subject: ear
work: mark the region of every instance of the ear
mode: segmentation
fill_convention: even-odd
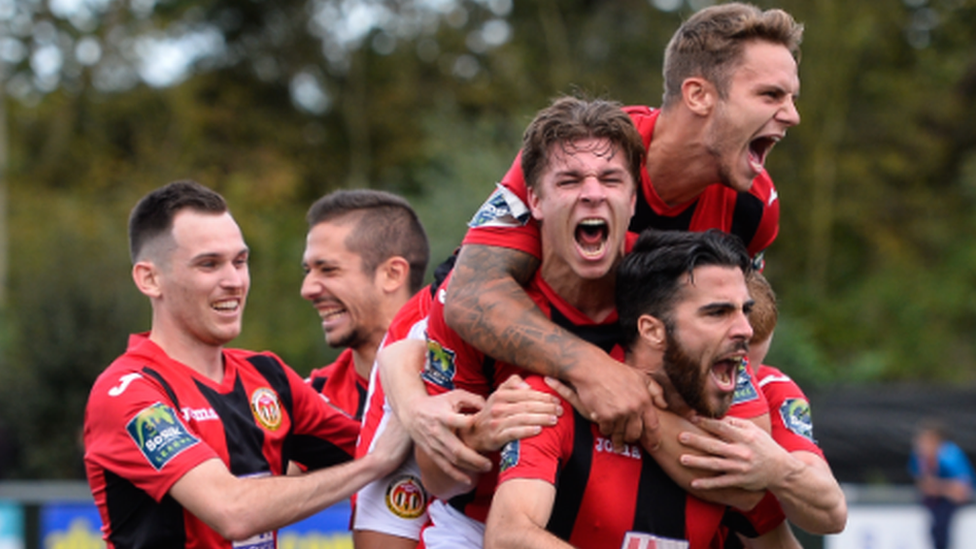
[[[151,298],[156,298],[161,297],[162,293],[159,281],[159,270],[153,262],[149,261],[139,261],[133,267],[132,272],[132,276],[136,286],[141,293]]]
[[[701,77],[688,77],[682,84],[682,99],[687,108],[699,116],[708,116],[714,107],[717,98],[717,91],[712,83]]]
[[[533,187],[529,187],[527,190],[528,205],[532,215],[537,221],[541,221],[543,216],[540,208],[539,207],[540,197]]]
[[[401,256],[394,256],[389,258],[377,267],[375,278],[381,289],[387,293],[394,293],[404,287],[409,287],[410,266],[407,260]]]
[[[666,326],[663,321],[650,315],[642,315],[638,318],[637,325],[639,337],[649,345],[652,349],[663,352],[666,348],[667,344]]]

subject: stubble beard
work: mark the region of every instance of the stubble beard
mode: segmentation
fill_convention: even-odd
[[[708,371],[702,371],[701,362],[693,359],[675,335],[675,330],[671,325],[666,328],[667,347],[663,356],[664,370],[672,385],[687,405],[699,415],[710,418],[721,418],[726,414],[731,404],[732,396],[730,392],[714,409],[710,404],[706,394],[706,388]]]

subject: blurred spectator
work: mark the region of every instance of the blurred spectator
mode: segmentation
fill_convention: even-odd
[[[931,515],[931,536],[935,549],[946,549],[950,546],[949,539],[952,518],[957,508],[971,499],[974,479],[973,467],[964,452],[953,442],[947,439],[945,428],[940,421],[933,420],[924,420],[919,425],[913,441],[913,449],[909,464],[909,470],[921,495],[923,503]]]

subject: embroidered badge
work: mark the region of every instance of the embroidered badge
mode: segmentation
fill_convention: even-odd
[[[456,373],[455,357],[456,353],[449,349],[444,348],[441,344],[436,341],[428,339],[427,343],[428,351],[426,365],[421,377],[426,381],[449,390],[454,390],[454,385],[453,380]]]
[[[496,189],[482,205],[467,225],[472,228],[485,227],[497,227],[510,228],[525,225],[530,217],[530,212],[522,200],[504,186],[498,184]]]
[[[199,439],[189,433],[179,418],[178,413],[166,404],[158,402],[145,408],[136,414],[126,425],[127,432],[145,457],[155,469],[159,470],[174,457],[184,450],[198,443]]]
[[[735,405],[755,400],[759,398],[759,394],[744,363],[739,365],[732,404]]]
[[[812,418],[809,404],[805,399],[793,398],[784,400],[779,409],[779,413],[786,428],[797,435],[802,436],[813,442],[814,442],[813,433]]]
[[[385,495],[385,501],[388,508],[394,515],[404,519],[414,519],[420,517],[427,508],[427,497],[419,479],[412,475],[403,475],[395,479],[388,485]]]
[[[499,471],[502,472],[517,465],[519,463],[520,453],[520,440],[513,440],[504,445],[501,451],[500,458]]]
[[[263,387],[255,390],[252,394],[250,400],[252,413],[256,421],[266,429],[273,431],[277,430],[282,424],[282,416],[281,409],[277,394],[269,388]]]

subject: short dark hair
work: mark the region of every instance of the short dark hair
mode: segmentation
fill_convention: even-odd
[[[621,329],[628,349],[638,338],[637,322],[640,316],[649,314],[671,326],[674,306],[680,301],[682,276],[686,274],[691,275],[695,268],[706,266],[721,266],[741,269],[746,277],[752,272],[752,265],[747,251],[740,238],[713,229],[703,232],[667,231],[647,229],[639,237],[631,253],[625,257],[617,271],[616,290],[616,302]]]
[[[185,209],[206,213],[221,214],[228,211],[227,203],[220,194],[192,180],[179,180],[170,183],[147,194],[136,204],[130,214],[128,225],[130,254],[133,264],[139,261],[147,244],[161,236],[169,234],[172,229],[174,219],[179,212]]]
[[[727,97],[731,73],[740,64],[746,44],[756,41],[768,42],[785,46],[795,59],[799,60],[803,31],[803,25],[796,22],[790,14],[780,9],[761,10],[750,4],[733,2],[709,7],[697,12],[681,25],[672,37],[666,49],[663,67],[664,85],[663,107],[667,107],[677,102],[682,94],[681,89],[684,81],[691,77],[702,77],[716,86],[721,98]]]
[[[425,231],[416,213],[405,199],[392,193],[368,189],[335,191],[320,198],[310,208],[306,217],[310,231],[316,225],[326,222],[354,222],[355,227],[348,236],[345,244],[348,249],[361,256],[363,271],[371,275],[381,263],[394,256],[403,257],[410,265],[409,287],[412,294],[421,288],[429,257],[429,246]]]
[[[521,156],[521,166],[527,188],[534,188],[540,175],[549,163],[550,147],[555,144],[566,144],[589,138],[604,138],[609,140],[614,148],[613,153],[623,152],[628,170],[634,179],[635,185],[640,185],[642,168],[646,155],[646,147],[631,118],[622,110],[619,103],[606,100],[587,100],[569,96],[556,98],[549,106],[538,113],[524,132]]]

